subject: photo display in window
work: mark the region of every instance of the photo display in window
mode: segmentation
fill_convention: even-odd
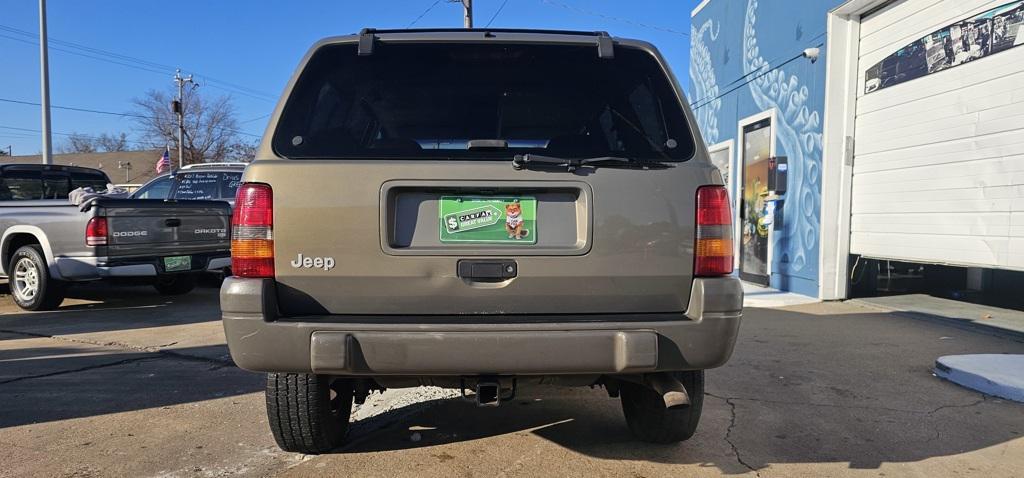
[[[1024,0],[1020,0],[997,7],[968,19],[951,24],[909,44],[866,70],[865,94],[873,92],[979,59],[1024,44],[1024,31],[1020,28],[1024,21]]]

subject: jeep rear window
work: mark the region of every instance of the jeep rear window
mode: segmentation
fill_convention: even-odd
[[[615,156],[665,161],[684,161],[694,153],[694,140],[674,88],[654,56],[643,50],[618,46],[613,59],[599,59],[596,45],[440,44],[378,42],[372,55],[358,56],[355,44],[326,45],[314,53],[292,91],[271,141],[276,153],[287,158],[507,159],[520,152],[572,158]]]

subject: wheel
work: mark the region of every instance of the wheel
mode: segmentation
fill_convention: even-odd
[[[10,289],[14,302],[22,309],[31,311],[44,310],[51,310],[57,308],[64,299],[65,287],[64,283],[50,277],[48,267],[41,248],[36,245],[27,245],[16,250],[12,257],[7,269]]]
[[[166,275],[158,276],[154,285],[155,289],[162,295],[182,295],[188,293],[196,287],[197,279],[194,274],[170,274]]]
[[[320,454],[336,448],[343,444],[347,433],[353,401],[353,387],[351,381],[322,375],[304,374],[269,373],[267,377],[266,404],[270,428],[277,443],[282,450],[307,454]]]
[[[667,444],[684,441],[693,436],[701,416],[704,393],[704,370],[694,371],[677,372],[673,374],[685,387],[691,402],[689,406],[667,409],[661,396],[650,387],[630,382],[623,382],[621,388],[621,402],[627,425],[635,437],[646,442]]]

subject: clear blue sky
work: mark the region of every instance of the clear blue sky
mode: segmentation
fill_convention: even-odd
[[[149,90],[171,86],[173,71],[163,66],[179,66],[184,70],[195,72],[205,92],[233,96],[242,130],[257,135],[262,134],[267,116],[301,56],[314,41],[327,36],[352,33],[363,27],[405,28],[434,4],[436,0],[393,0],[370,2],[347,0],[271,1],[267,0],[182,0],[176,1],[102,0],[48,0],[51,100],[53,105],[119,112],[132,111],[131,99]],[[658,45],[681,81],[687,81],[690,12],[698,0],[508,0],[491,27],[591,30],[605,30],[616,36],[641,38]],[[4,0],[0,6],[0,98],[39,103],[38,41],[24,33],[38,34],[38,5],[36,0]],[[13,144],[14,155],[37,154],[41,148],[40,133],[15,129],[40,130],[40,107],[0,102],[0,148]],[[126,132],[134,140],[136,124],[129,118],[82,112],[52,110],[53,132],[93,134]],[[413,27],[461,27],[461,4],[441,0],[417,21]],[[79,47],[94,48],[152,62],[143,70],[57,50],[84,51],[60,42],[70,42]],[[476,25],[484,27],[505,0],[474,0]],[[55,148],[67,137],[56,133],[53,137]]]

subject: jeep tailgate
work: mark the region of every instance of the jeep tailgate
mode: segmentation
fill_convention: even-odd
[[[287,314],[575,314],[672,312],[686,309],[692,280],[695,190],[700,186],[721,181],[713,168],[702,162],[680,163],[666,170],[596,168],[584,177],[566,172],[514,171],[507,162],[466,162],[458,164],[416,161],[351,161],[291,160],[254,162],[243,180],[270,184],[274,192],[274,250],[280,309]],[[441,243],[438,206],[441,196],[487,197],[531,197],[537,200],[536,242],[532,244],[502,243]],[[459,261],[487,259],[515,264],[516,277],[499,281],[459,277]]]

